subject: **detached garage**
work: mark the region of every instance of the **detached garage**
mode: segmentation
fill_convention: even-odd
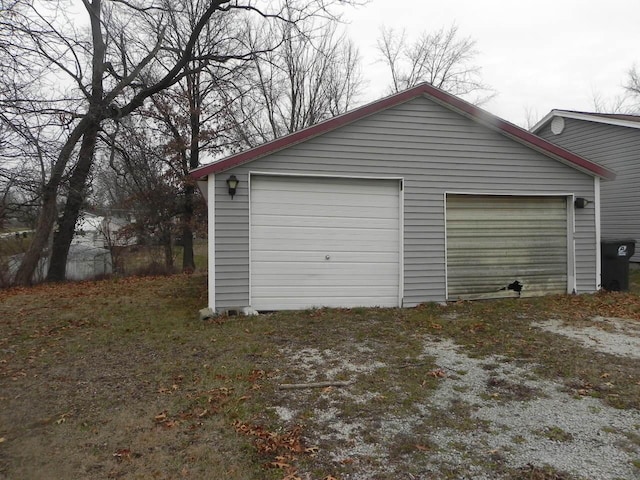
[[[614,178],[614,173],[429,85],[423,84],[301,131],[192,171],[209,205],[209,308],[214,311],[236,310],[259,311],[321,307],[391,307],[414,306],[423,302],[594,291],[599,288],[599,204],[600,180]]]

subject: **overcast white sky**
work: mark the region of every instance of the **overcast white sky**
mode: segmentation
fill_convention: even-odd
[[[382,64],[376,61],[375,45],[381,25],[407,30],[408,38],[414,38],[418,32],[435,30],[456,23],[462,36],[469,36],[477,42],[477,63],[482,69],[482,80],[497,91],[497,96],[482,107],[515,124],[525,125],[526,107],[539,119],[554,108],[593,111],[593,99],[596,94],[607,100],[621,94],[626,74],[634,63],[640,65],[640,0],[442,0],[437,2],[428,0],[371,0],[368,5],[346,11],[349,35],[360,49],[364,62],[364,78],[370,82],[363,100],[370,101],[385,96],[388,77]]]

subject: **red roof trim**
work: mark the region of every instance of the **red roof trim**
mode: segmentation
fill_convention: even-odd
[[[195,178],[200,178],[224,171],[302,142],[388,108],[398,105],[421,95],[426,95],[448,107],[456,110],[468,117],[505,134],[513,139],[575,167],[606,179],[614,179],[615,175],[612,171],[572,153],[463,100],[425,83],[366,105],[349,112],[243,152],[235,154],[217,162],[203,166],[191,171],[190,175]]]

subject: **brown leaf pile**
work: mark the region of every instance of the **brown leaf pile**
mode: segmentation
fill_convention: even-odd
[[[549,312],[569,320],[583,320],[594,316],[613,317],[637,320],[640,320],[640,296],[630,293],[601,291],[591,295],[569,295],[549,297],[545,299],[546,309]]]
[[[258,452],[271,458],[272,459],[263,465],[267,468],[274,468],[281,469],[286,473],[282,480],[299,480],[297,473],[297,469],[294,464],[300,455],[313,455],[318,452],[318,447],[305,447],[301,441],[302,426],[296,425],[290,429],[282,433],[271,432],[263,426],[249,424],[236,420],[233,425],[237,432],[243,435],[254,437],[254,444]]]
[[[191,406],[186,409],[181,411],[174,415],[170,415],[165,409],[154,417],[155,424],[168,429],[176,427],[183,423],[188,422],[187,430],[193,430],[201,427],[201,419],[217,413],[227,404],[232,400],[231,395],[233,388],[220,387],[188,396],[193,401]],[[158,393],[166,393],[160,391]]]

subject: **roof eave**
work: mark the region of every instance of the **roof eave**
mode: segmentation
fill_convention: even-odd
[[[536,133],[540,131],[545,126],[556,116],[565,118],[617,126],[625,127],[629,128],[640,129],[640,122],[636,122],[617,118],[610,118],[593,114],[556,109],[551,111],[531,128],[531,132]]]
[[[219,173],[301,143],[348,124],[384,110],[401,104],[426,93],[427,84],[421,84],[410,89],[370,103],[353,110],[298,131],[284,136],[240,153],[232,155],[213,163],[191,170],[190,175],[196,179],[201,179],[212,173]]]
[[[415,87],[368,104],[354,110],[246,151],[198,168],[189,172],[194,179],[202,179],[211,174],[219,173],[303,142],[373,114],[398,105],[422,95],[426,95],[431,99],[450,109],[539,152],[585,173],[607,179],[615,179],[615,173],[603,167],[543,139],[468,102],[425,83]],[[551,118],[560,110],[553,110],[538,125]]]
[[[554,110],[556,109],[552,110],[539,121],[532,127],[530,128],[530,132],[534,134],[536,134],[547,124],[551,121],[553,117],[557,115],[562,110]]]

